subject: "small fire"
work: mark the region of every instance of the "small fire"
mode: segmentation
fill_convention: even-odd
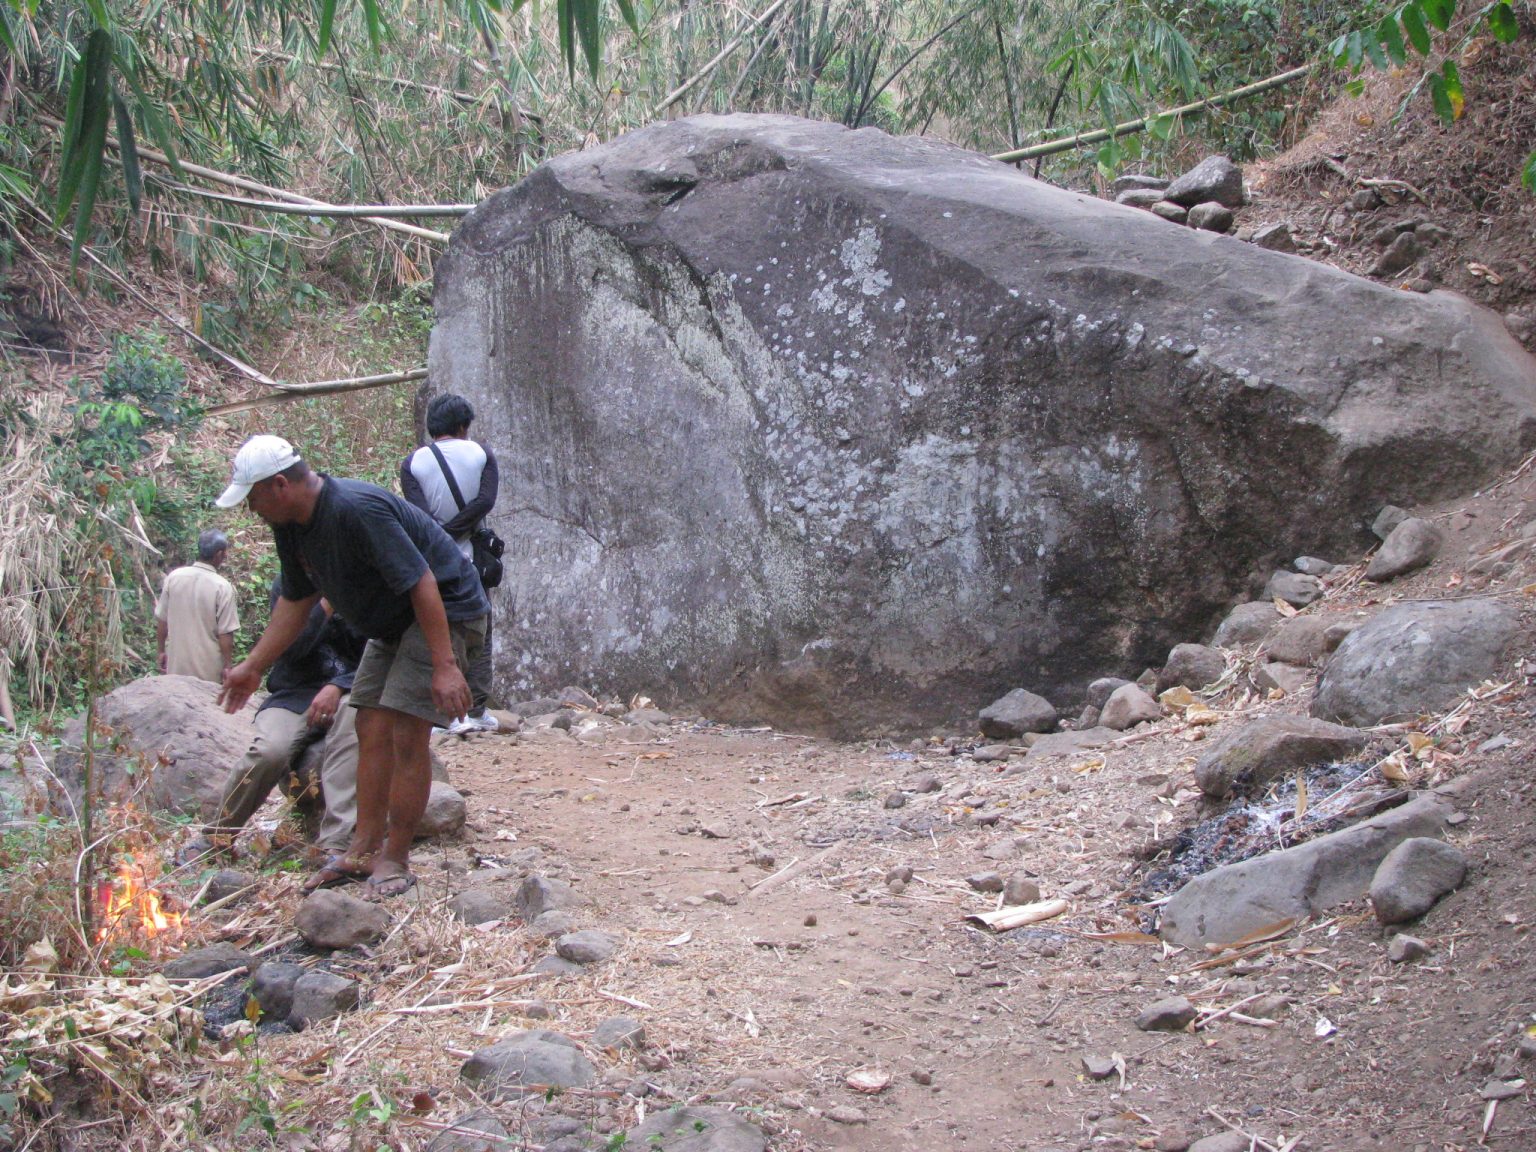
[[[129,855],[121,860],[116,879],[100,885],[101,927],[97,935],[100,941],[136,934],[149,939],[181,926],[182,915],[168,907],[159,893],[149,886],[144,866],[136,857]]]

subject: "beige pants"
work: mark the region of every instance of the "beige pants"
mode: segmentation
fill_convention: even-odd
[[[205,830],[205,835],[232,835],[238,832],[286,776],[297,768],[297,752],[301,750],[308,734],[304,714],[273,706],[258,713],[254,721],[256,732],[246,754],[225,780],[218,816]],[[323,743],[320,773],[324,810],[316,842],[327,850],[342,851],[349,845],[356,818],[356,781],[358,754],[354,709],[348,706],[345,695]]]

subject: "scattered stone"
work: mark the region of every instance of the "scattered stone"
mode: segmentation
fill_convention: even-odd
[[[529,1019],[552,1019],[555,1014],[551,1006],[546,1002],[539,1000],[530,1000],[522,1007],[522,1014]]]
[[[449,784],[435,780],[431,784],[427,806],[417,832],[417,838],[447,836],[457,834],[465,825],[467,810],[464,796]]]
[[[229,900],[229,906],[245,902],[254,894],[254,886],[257,882],[256,877],[249,873],[231,869],[224,869],[217,872],[209,881],[203,899],[203,904],[210,904],[223,900]],[[237,899],[230,899],[243,891],[244,895]]]
[[[573,932],[559,938],[556,943],[556,952],[559,957],[576,964],[589,965],[603,962],[611,958],[617,951],[622,941],[617,936],[601,931],[588,929]]]
[[[638,1149],[663,1149],[667,1152],[765,1152],[768,1142],[764,1133],[740,1115],[722,1108],[694,1105],[654,1110],[640,1125],[625,1131],[624,1147]]]
[[[1229,647],[1260,642],[1283,618],[1271,599],[1240,604],[1231,611],[1218,628],[1212,642],[1216,647]]]
[[[491,1112],[482,1109],[454,1118],[452,1127],[436,1134],[426,1146],[425,1152],[504,1152],[516,1142]]]
[[[1230,231],[1234,222],[1234,214],[1228,206],[1212,201],[1195,204],[1188,212],[1187,219],[1188,225],[1194,228],[1224,234]]]
[[[1003,877],[998,872],[983,872],[966,877],[966,883],[975,891],[989,894],[1003,891],[1005,884]]]
[[[1521,1096],[1525,1088],[1524,1080],[1512,1082],[1496,1079],[1487,1082],[1480,1091],[1479,1096],[1486,1101],[1499,1101],[1511,1099]]]
[[[492,1100],[523,1094],[542,1094],[549,1089],[581,1088],[589,1086],[597,1079],[596,1070],[571,1039],[559,1033],[541,1029],[518,1031],[490,1046],[474,1053],[461,1068],[460,1077],[475,1085],[482,1094]]]
[[[1163,201],[1163,193],[1162,189],[1142,188],[1132,188],[1119,193],[1114,197],[1115,203],[1136,208],[1147,210],[1151,209],[1154,205]]]
[[[902,791],[894,791],[886,796],[883,807],[888,810],[894,810],[899,809],[905,806],[907,802],[907,796]]]
[[[1299,556],[1293,562],[1292,567],[1297,571],[1303,574],[1324,578],[1332,575],[1339,566],[1330,561],[1310,556]]]
[[[888,870],[884,878],[886,882],[899,881],[903,883],[910,883],[914,875],[914,870],[908,865],[898,865]]]
[[[1253,234],[1252,243],[1261,248],[1277,252],[1294,253],[1296,248],[1292,224],[1286,220],[1259,228]]]
[[[1132,681],[1117,677],[1102,677],[1094,680],[1088,685],[1085,695],[1086,706],[1098,709],[1102,709],[1114,692]]]
[[[1445,538],[1443,530],[1429,521],[1411,516],[1393,529],[1367,567],[1365,578],[1377,582],[1383,582],[1426,566],[1434,560],[1443,546]]]
[[[1198,1011],[1188,999],[1181,995],[1160,1000],[1144,1008],[1135,1021],[1136,1027],[1143,1031],[1182,1031],[1198,1017]]]
[[[942,783],[938,776],[932,773],[923,773],[913,778],[908,787],[909,791],[916,794],[930,794],[940,792],[942,788]]]
[[[1007,744],[995,744],[980,747],[974,750],[971,754],[973,760],[979,763],[1006,762],[1015,750]]]
[[[1143,722],[1159,720],[1162,716],[1162,708],[1152,696],[1136,684],[1126,684],[1112,692],[1100,715],[1100,723],[1103,728],[1119,732]]]
[[[846,1105],[837,1105],[827,1110],[825,1117],[835,1123],[846,1125],[855,1125],[867,1123],[867,1115],[860,1109]]]
[[[308,895],[295,914],[294,925],[307,944],[315,948],[338,949],[372,943],[385,935],[391,924],[390,916],[383,906],[351,896],[337,890],[320,890]]]
[[[548,910],[574,910],[585,905],[586,901],[572,886],[563,881],[538,875],[526,877],[521,884],[514,900],[514,910],[521,919],[531,922]]]
[[[1091,1080],[1100,1081],[1114,1076],[1117,1070],[1115,1062],[1109,1058],[1089,1054],[1085,1054],[1080,1058],[1086,1074]]]
[[[1169,179],[1145,174],[1128,173],[1117,177],[1111,184],[1109,190],[1111,197],[1118,197],[1121,193],[1133,189],[1153,190],[1161,192],[1169,186]]]
[[[1268,994],[1253,1002],[1247,1010],[1250,1014],[1260,1018],[1278,1019],[1288,1012],[1291,1002],[1287,996],[1280,994]]]
[[[449,902],[449,911],[464,924],[475,925],[507,919],[512,915],[510,904],[501,896],[484,888],[473,888],[457,895]]]
[[[1314,667],[1321,663],[1327,651],[1325,635],[1331,625],[1329,617],[1314,615],[1299,615],[1285,620],[1277,626],[1264,642],[1264,654],[1269,660],[1301,667]]]
[[[1189,1145],[1188,1152],[1249,1152],[1253,1146],[1248,1137],[1234,1131],[1225,1131],[1201,1138]]]
[[[1177,224],[1183,224],[1187,218],[1188,213],[1186,208],[1167,200],[1160,200],[1150,206],[1150,211],[1161,218]]]
[[[1429,948],[1426,942],[1416,937],[1400,933],[1395,935],[1389,943],[1387,952],[1389,961],[1396,964],[1408,963],[1421,959],[1429,954]]]
[[[1005,906],[1013,907],[1020,906],[1038,901],[1041,897],[1041,891],[1037,883],[1025,873],[1015,872],[1008,877],[1003,889]]]
[[[1369,886],[1380,862],[1404,839],[1438,834],[1451,810],[1440,797],[1425,795],[1360,823],[1291,848],[1212,869],[1188,882],[1165,904],[1159,930],[1164,939],[1179,946],[1198,947],[1210,942],[1227,943],[1288,918],[1317,914],[1360,895]]]
[[[577,920],[573,913],[560,909],[553,909],[540,914],[529,926],[531,932],[545,939],[552,939],[576,931]]]
[[[702,897],[705,901],[717,903],[724,905],[735,905],[737,902],[736,898],[718,889],[711,889],[703,892]]]
[[[1092,729],[1049,734],[1042,736],[1031,746],[1025,759],[1032,761],[1053,757],[1076,756],[1084,750],[1100,747],[1120,737],[1119,731],[1101,725]]]
[[[920,1086],[931,1086],[934,1078],[931,1071],[924,1069],[914,1069],[911,1073],[911,1079]]]
[[[1203,159],[1200,163],[1171,182],[1164,192],[1164,199],[1186,207],[1213,201],[1230,209],[1240,207],[1244,204],[1243,171],[1224,155],[1213,155]]]
[[[1396,527],[1404,521],[1410,518],[1412,514],[1401,508],[1390,504],[1382,507],[1371,524],[1371,530],[1380,540],[1385,541]]]
[[[1294,695],[1305,689],[1311,681],[1311,673],[1306,669],[1287,664],[1272,662],[1258,664],[1251,672],[1251,679],[1255,686],[1266,693],[1276,690],[1287,696]]]
[[[302,1028],[314,1023],[355,1009],[359,1002],[359,988],[356,982],[328,971],[305,971],[293,985],[290,1011],[287,1018],[289,1024],[297,1028]]]
[[[1013,690],[978,713],[982,735],[995,740],[1005,740],[1030,732],[1047,732],[1056,726],[1058,717],[1056,709],[1045,699],[1021,688]]]
[[[1378,258],[1367,274],[1374,277],[1391,277],[1411,267],[1424,253],[1424,249],[1412,232],[1401,232]]]
[[[1278,571],[1273,574],[1265,588],[1265,597],[1272,599],[1279,599],[1295,608],[1303,608],[1321,598],[1326,590],[1322,581],[1316,577],[1293,572]]]
[[[1085,706],[1074,726],[1075,730],[1082,730],[1098,726],[1101,718],[1101,712],[1099,708],[1091,706]]]
[[[1226,658],[1218,649],[1200,644],[1183,643],[1175,646],[1170,652],[1156,682],[1156,694],[1160,695],[1171,687],[1183,686],[1197,691],[1218,681],[1226,673]]]
[[[645,1049],[647,1042],[646,1032],[642,1023],[630,1017],[618,1016],[602,1019],[592,1031],[591,1045],[602,1050],[612,1049],[616,1050]]]
[[[985,859],[997,861],[1011,860],[1017,856],[1018,852],[1017,846],[1011,838],[1006,838],[994,842],[983,849],[981,854]]]
[[[1347,203],[1350,210],[1357,213],[1375,210],[1383,204],[1380,194],[1373,188],[1365,188],[1357,191],[1352,195]]]
[[[1153,1145],[1155,1152],[1186,1152],[1191,1143],[1191,1138],[1188,1133],[1179,1128],[1175,1127],[1166,1129],[1156,1136]]]
[[[1218,799],[1226,797],[1235,787],[1256,790],[1297,768],[1346,758],[1364,747],[1370,738],[1355,729],[1300,716],[1263,716],[1228,733],[1196,762],[1195,779],[1205,795]]]
[[[1395,924],[1414,919],[1427,913],[1440,898],[1454,890],[1465,878],[1468,863],[1462,852],[1454,846],[1434,838],[1412,838],[1399,843],[1383,860],[1370,883],[1370,897],[1378,919],[1382,924]]]
[[[288,1018],[292,1010],[295,984],[308,971],[299,965],[285,962],[267,962],[260,965],[251,981],[251,993],[267,1020],[283,1021]]]
[[[1518,613],[1515,606],[1497,598],[1478,597],[1460,600],[1399,603],[1381,611],[1346,637],[1330,660],[1322,676],[1310,710],[1315,717],[1363,727],[1450,707],[1466,688],[1496,674],[1517,633]]]
[[[626,712],[621,718],[621,723],[628,725],[635,725],[648,724],[659,728],[669,726],[672,719],[671,715],[659,709],[651,708],[641,708]]]
[[[532,974],[557,977],[582,975],[586,972],[582,965],[565,959],[556,955],[546,955],[536,962],[529,970]]]
[[[162,975],[169,980],[191,980],[200,979],[241,968],[250,968],[252,955],[226,942],[220,942],[209,946],[190,951],[166,963],[162,969]]]

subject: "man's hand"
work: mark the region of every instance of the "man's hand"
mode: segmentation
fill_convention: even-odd
[[[243,708],[250,698],[260,687],[261,670],[248,659],[226,672],[223,685],[219,693],[218,702],[227,713],[234,713]]]
[[[158,669],[161,674],[165,674],[167,667],[167,656],[163,649],[158,652]]]
[[[472,703],[472,696],[466,679],[455,663],[442,666],[434,666],[431,687],[434,708],[446,717],[455,718],[466,715]]]
[[[312,728],[329,728],[336,716],[341,703],[342,693],[339,687],[333,684],[327,684],[318,691],[306,713],[306,724]]]

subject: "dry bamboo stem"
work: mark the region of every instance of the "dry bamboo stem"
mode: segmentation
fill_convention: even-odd
[[[423,367],[403,371],[360,377],[291,385],[275,381],[267,381],[277,392],[243,401],[231,402],[206,409],[206,415],[226,415],[318,395],[355,391],[424,379],[428,376],[428,369]]]
[[[304,204],[282,201],[263,200],[227,195],[172,182],[166,185],[175,191],[238,206],[291,215],[350,218],[367,217],[391,218],[404,217],[463,217],[477,206],[472,204],[416,205],[354,205]]]
[[[649,114],[652,119],[657,118],[668,108],[705,78],[736,49],[749,33],[772,17],[789,0],[776,0],[773,4],[761,14],[751,19],[736,36],[696,73],[664,98]]]

